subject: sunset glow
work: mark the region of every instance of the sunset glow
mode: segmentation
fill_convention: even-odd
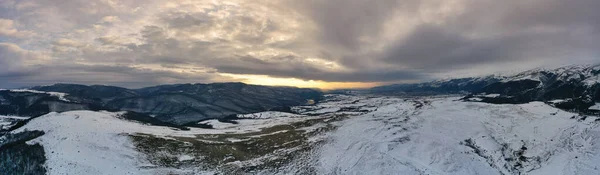
[[[379,83],[373,83],[351,82],[328,82],[317,80],[305,80],[294,78],[275,78],[262,75],[244,75],[228,74],[224,74],[224,76],[229,76],[238,79],[242,79],[242,82],[249,84],[261,85],[276,86],[292,86],[306,88],[316,88],[324,90],[328,90],[344,88],[368,88],[380,85]]]

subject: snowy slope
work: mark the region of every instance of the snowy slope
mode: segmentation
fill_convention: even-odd
[[[283,116],[271,119],[240,120],[238,125],[223,123],[213,120],[206,122],[214,124],[216,129],[210,129],[192,128],[188,131],[177,130],[173,128],[146,125],[121,119],[117,116],[123,113],[84,111],[72,111],[61,113],[51,113],[32,120],[23,127],[11,132],[17,133],[29,130],[38,130],[45,131],[44,135],[33,140],[28,143],[40,143],[46,151],[48,174],[164,174],[174,172],[186,172],[203,173],[194,169],[188,170],[178,170],[158,168],[144,160],[142,155],[137,152],[127,135],[143,133],[166,138],[171,137],[186,137],[193,138],[197,134],[212,134],[241,133],[258,131],[262,128],[296,121],[305,120],[311,118],[291,118]],[[181,156],[182,161],[190,157]]]
[[[146,130],[157,129],[153,127],[146,128],[139,124],[124,122],[114,117],[115,114],[106,112],[74,111],[73,112],[57,113],[51,113],[33,120],[24,127],[12,132],[16,133],[27,130],[41,130],[46,132],[46,134],[29,142],[34,143],[40,143],[46,151],[48,174],[134,174],[131,170],[139,170],[138,166],[144,163],[139,158],[139,154],[135,152],[133,146],[126,137],[120,135],[121,133],[138,131],[142,129]],[[159,132],[169,132],[165,129],[160,129]]]
[[[533,102],[519,105],[509,104],[501,105],[458,101],[459,97],[413,97],[409,98],[329,95],[326,100],[316,105],[292,107],[294,114],[271,111],[240,116],[233,123],[208,120],[200,123],[212,125],[214,129],[192,128],[188,131],[165,127],[147,125],[119,118],[121,112],[72,111],[61,113],[51,113],[32,120],[24,126],[12,132],[16,133],[28,130],[43,130],[46,134],[28,142],[39,143],[44,147],[47,159],[48,174],[213,174],[210,167],[190,167],[168,168],[148,162],[147,153],[138,152],[129,135],[149,134],[164,139],[184,138],[211,141],[218,145],[227,142],[244,145],[260,141],[287,139],[273,136],[278,135],[305,140],[313,146],[306,152],[300,152],[303,158],[269,168],[252,171],[253,174],[471,174],[600,174],[600,131],[596,117],[588,117],[560,110],[541,102]],[[267,161],[272,157],[266,154],[262,158],[231,162],[223,167],[261,165],[260,161]],[[297,131],[327,131],[307,138],[293,134]],[[176,154],[177,161],[196,161],[197,155]],[[345,116],[331,122],[320,122],[332,119],[323,116]],[[261,128],[278,128],[284,129],[265,132]],[[312,121],[297,126],[290,123]],[[268,149],[267,145],[258,144],[259,149]],[[251,141],[257,137],[269,137],[264,140],[259,139]],[[157,151],[156,155],[169,153]],[[283,150],[293,152],[294,148]],[[197,134],[205,134],[200,139]]]
[[[379,107],[377,111],[344,121],[341,128],[330,135],[331,142],[325,145],[320,152],[317,163],[319,174],[520,174],[600,174],[600,131],[594,117],[572,119],[575,114],[558,110],[541,102],[535,102],[519,105],[499,105],[471,102],[455,102],[456,98],[440,98],[438,99],[422,99],[423,103],[429,100],[434,101],[421,107],[412,102],[401,102]]]

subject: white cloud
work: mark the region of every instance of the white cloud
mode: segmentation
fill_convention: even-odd
[[[16,29],[16,26],[14,21],[9,19],[4,19],[0,18],[0,36],[5,36],[10,37],[21,38],[30,37],[35,35],[35,33],[30,31],[20,31]]]
[[[59,46],[74,47],[79,47],[84,45],[81,42],[69,39],[63,38],[59,39],[54,42],[54,44]]]
[[[100,23],[112,23],[119,22],[121,21],[118,16],[106,16],[102,18],[99,22]]]

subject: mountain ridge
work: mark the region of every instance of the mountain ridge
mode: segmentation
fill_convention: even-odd
[[[36,86],[21,92],[13,90],[0,90],[0,114],[35,116],[51,112],[59,112],[73,110],[89,110],[130,111],[147,115],[165,122],[180,124],[211,118],[219,118],[234,114],[254,113],[282,107],[305,104],[311,101],[317,101],[322,97],[322,92],[311,89],[303,88],[250,85],[242,83],[220,83],[198,84],[184,84],[162,85],[136,89],[130,89],[114,86],[98,85],[56,84],[48,86]],[[50,93],[62,94],[61,99]]]
[[[552,69],[538,68],[509,75],[492,75],[477,77],[462,78],[439,80],[428,82],[412,84],[398,84],[375,87],[367,90],[363,93],[383,95],[427,95],[450,94],[464,94],[466,100],[472,99],[473,100],[491,103],[525,103],[533,101],[541,101],[564,100],[563,102],[553,104],[558,107],[570,110],[586,111],[597,102],[600,102],[600,64],[591,64],[589,65],[571,65]]]

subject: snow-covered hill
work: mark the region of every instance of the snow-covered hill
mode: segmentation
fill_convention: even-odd
[[[500,105],[471,102],[457,102],[455,98],[422,98],[409,101],[380,106],[376,111],[342,121],[342,126],[330,135],[330,143],[324,145],[317,159],[319,174],[600,174],[600,132],[598,118],[581,116],[560,110],[540,102],[515,105],[511,104]]]
[[[185,138],[192,139],[201,134],[225,134],[258,132],[262,129],[316,118],[312,117],[294,118],[281,116],[277,118],[267,119],[243,120],[236,124],[222,123],[216,120],[210,120],[203,123],[213,124],[215,129],[192,128],[188,130],[181,130],[174,128],[147,125],[133,121],[129,121],[122,118],[123,112],[70,111],[61,113],[51,113],[32,120],[24,126],[12,132],[12,134],[35,130],[43,131],[45,134],[26,143],[31,144],[40,143],[46,152],[46,165],[49,174],[151,174],[205,172],[208,168],[182,170],[154,165],[149,161],[145,159],[143,154],[138,152],[129,135],[151,135],[155,137],[172,139],[176,138]],[[179,158],[195,159],[189,155],[172,155]]]
[[[214,129],[194,128],[183,130],[161,126],[153,126],[123,118],[123,112],[74,111],[59,113],[51,113],[32,120],[9,135],[37,130],[43,131],[43,135],[28,141],[24,145],[41,145],[46,159],[43,164],[49,174],[232,174],[239,173],[262,174],[600,174],[600,120],[596,117],[586,116],[564,111],[541,102],[534,102],[522,104],[494,104],[460,101],[458,96],[439,97],[383,97],[328,95],[325,101],[316,105],[292,107],[298,114],[271,111],[238,116],[227,120],[210,120],[197,123]],[[17,156],[0,151],[3,157]],[[18,147],[4,147],[14,151]]]

